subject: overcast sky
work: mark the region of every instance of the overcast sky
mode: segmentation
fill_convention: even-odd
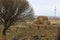
[[[28,0],[30,4],[33,8],[35,13],[35,15],[43,15],[50,16],[54,16],[55,10],[54,11],[56,5],[56,15],[59,16],[60,16],[60,0]]]

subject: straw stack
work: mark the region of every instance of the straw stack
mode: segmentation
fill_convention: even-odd
[[[51,24],[49,20],[48,22],[48,17],[46,16],[38,16],[33,22],[33,24],[38,24],[49,25]]]

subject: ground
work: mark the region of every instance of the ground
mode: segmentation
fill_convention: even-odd
[[[39,40],[57,40],[58,31],[59,23],[60,25],[60,20],[56,21],[57,20],[50,20],[53,25],[27,25],[27,23],[25,22],[18,21],[8,29],[6,34],[8,34],[6,36],[2,35],[3,25],[0,25],[0,40],[6,40],[4,39],[11,40],[25,40],[23,39],[28,40],[32,40],[38,39],[33,36],[37,36]],[[35,38],[36,39],[34,39],[34,38]]]

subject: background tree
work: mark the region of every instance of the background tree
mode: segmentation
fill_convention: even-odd
[[[30,8],[29,7],[29,3],[25,0],[0,0],[0,18],[3,24],[4,24],[4,28],[2,33],[4,34],[2,35],[6,35],[6,30],[10,27],[12,23],[16,21],[18,16],[22,17],[20,16],[26,9]],[[23,14],[23,16],[24,16],[24,15]],[[23,19],[24,18],[22,18],[22,19]]]

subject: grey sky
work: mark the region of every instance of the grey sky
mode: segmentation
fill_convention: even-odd
[[[57,11],[56,10],[57,16],[60,16],[60,0],[28,0],[30,4],[33,8],[35,13],[35,15],[43,15],[50,16],[54,16],[55,11],[54,10],[56,5],[56,9]]]

